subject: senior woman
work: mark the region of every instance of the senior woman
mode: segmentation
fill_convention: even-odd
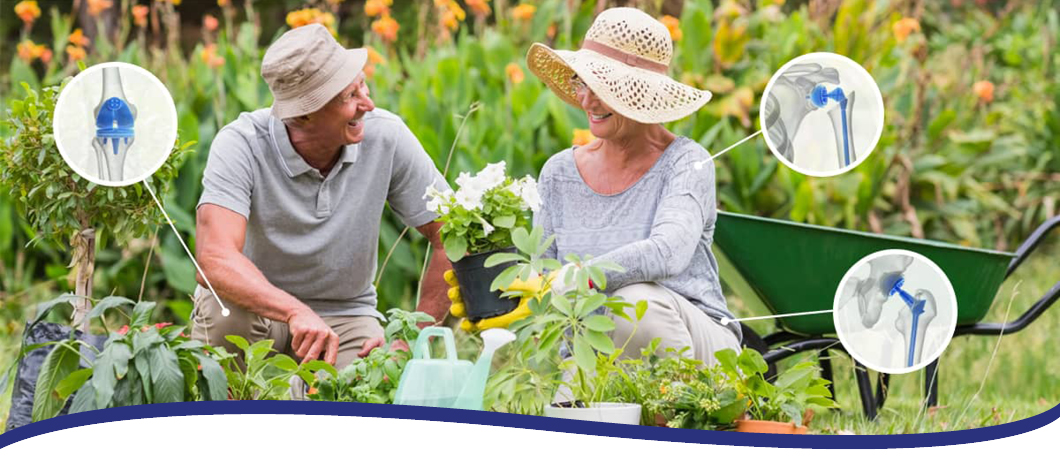
[[[707,151],[696,142],[668,131],[662,124],[692,114],[711,98],[711,94],[676,82],[667,76],[673,46],[666,26],[645,13],[634,8],[615,8],[604,11],[595,19],[578,51],[555,51],[539,43],[532,46],[527,55],[529,69],[566,102],[585,111],[594,140],[587,145],[564,150],[551,157],[540,172],[539,185],[543,205],[533,222],[556,237],[548,256],[561,259],[570,253],[618,263],[625,271],[607,273],[608,292],[629,302],[648,301],[648,310],[637,326],[617,317],[612,338],[622,344],[632,335],[625,353],[635,356],[656,337],[661,339],[660,348],[692,348],[684,354],[713,364],[715,351],[727,348],[739,349],[741,337],[739,323],[720,324],[722,318],[732,318],[719,283],[717,263],[711,250],[716,213],[714,166]],[[694,166],[704,160],[707,166]]]

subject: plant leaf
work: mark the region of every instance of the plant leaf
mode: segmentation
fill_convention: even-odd
[[[594,331],[589,331],[584,334],[585,338],[594,349],[605,354],[612,354],[615,350],[614,341],[605,333]]]
[[[227,400],[228,383],[226,375],[218,362],[211,357],[196,351],[191,352],[201,366],[202,372],[202,376],[205,380],[206,388],[200,388],[205,400],[214,401]]]
[[[129,327],[138,328],[149,324],[154,310],[156,306],[156,302],[140,302],[135,305],[133,312],[132,320]]]
[[[603,315],[591,315],[584,320],[584,323],[587,328],[593,331],[606,332],[614,330],[616,326],[612,319]]]
[[[93,369],[89,368],[84,368],[73,372],[59,383],[55,389],[60,399],[64,401],[83,386],[93,373]]]
[[[109,296],[98,301],[87,315],[87,318],[90,320],[104,316],[105,311],[112,308],[127,304],[134,304],[134,302],[127,298],[119,296]]]
[[[32,418],[34,422],[56,416],[62,409],[66,401],[56,391],[57,387],[70,375],[78,369],[80,358],[80,354],[76,345],[72,343],[60,343],[47,355],[41,367],[37,380],[32,412]]]
[[[184,400],[184,378],[179,366],[177,356],[168,346],[163,344],[153,349],[148,352],[150,362],[151,378],[154,403],[179,402]]]
[[[575,336],[573,343],[573,349],[575,361],[577,365],[583,372],[591,372],[595,366],[596,357],[589,344],[582,336]]]

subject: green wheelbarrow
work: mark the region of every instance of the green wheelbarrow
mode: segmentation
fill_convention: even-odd
[[[932,260],[946,273],[954,288],[958,304],[957,326],[954,335],[999,335],[1016,333],[1031,324],[1060,297],[1060,281],[1056,284],[1021,316],[1010,322],[1002,323],[983,322],[1001,285],[1024,261],[1052,229],[1060,226],[1060,216],[1047,220],[1013,253],[965,247],[934,241],[875,234],[723,212],[719,212],[715,230],[715,247],[722,280],[743,299],[752,305],[759,304],[776,315],[832,309],[835,292],[846,271],[864,256],[880,250],[903,249],[919,253]],[[777,319],[778,332],[761,337],[744,326],[744,345],[759,350],[770,365],[801,352],[817,350],[823,377],[832,381],[832,369],[828,351],[845,352],[837,337],[831,313]],[[855,360],[855,374],[864,414],[872,420],[886,399],[889,375],[880,373],[874,392],[867,369]],[[924,368],[926,406],[936,405],[938,397],[938,360]]]

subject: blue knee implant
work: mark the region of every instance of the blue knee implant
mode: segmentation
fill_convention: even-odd
[[[92,141],[92,147],[96,151],[99,175],[102,180],[117,181],[123,180],[123,167],[126,155],[135,138],[134,126],[137,115],[136,107],[127,100],[123,88],[119,68],[115,67],[103,68],[101,100],[94,111],[96,130],[95,136]]]

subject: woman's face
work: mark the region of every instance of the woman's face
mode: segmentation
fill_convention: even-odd
[[[622,116],[614,111],[600,100],[576,74],[571,77],[571,85],[575,90],[577,98],[587,115],[591,133],[597,138],[615,140],[636,133],[642,125],[631,119]]]

